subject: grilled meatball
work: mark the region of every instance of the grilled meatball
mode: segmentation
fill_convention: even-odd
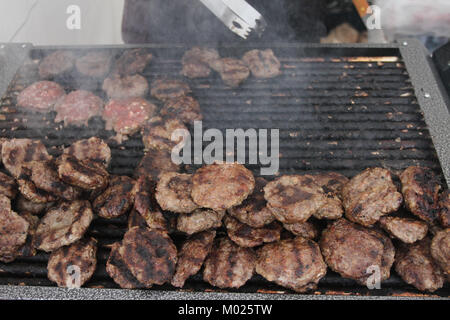
[[[385,216],[380,218],[379,223],[381,227],[391,235],[405,243],[413,243],[424,238],[427,234],[428,230],[428,226],[425,222],[407,218]]]
[[[65,126],[71,125],[78,126],[87,126],[90,119],[95,116],[100,116],[102,113],[104,104],[103,100],[89,91],[81,90],[77,90],[71,92],[55,104],[54,108],[57,113],[54,122],[64,122]]]
[[[55,82],[49,81],[39,81],[32,84],[19,93],[17,100],[17,105],[19,106],[35,112],[47,112],[51,111],[54,105],[65,95],[65,91],[60,85]]]
[[[56,164],[52,160],[48,161],[35,161],[29,162],[23,166],[24,173],[19,178],[19,185],[21,180],[27,180],[34,184],[36,190],[41,190],[53,196],[46,202],[52,201],[52,198],[57,197],[67,200],[76,200],[80,195],[80,191],[77,189],[61,181],[58,175]]]
[[[158,204],[155,198],[154,188],[153,184],[147,176],[142,176],[137,179],[133,192],[135,197],[134,206],[134,212],[143,219],[136,219],[138,224],[141,225],[140,221],[145,223],[148,228],[152,229],[156,229],[164,231],[168,231],[167,221],[164,217]]]
[[[155,197],[162,209],[178,213],[189,213],[198,208],[198,206],[193,201],[191,197],[192,183],[190,174],[184,174],[172,172],[163,173],[159,176],[159,180],[157,184]]]
[[[242,60],[249,68],[253,76],[257,78],[270,78],[275,77],[281,74],[280,68],[281,64],[271,49],[261,50],[254,49],[246,52],[242,58]]]
[[[443,287],[445,279],[443,274],[436,262],[432,259],[430,248],[430,238],[426,238],[413,244],[401,244],[397,251],[395,262],[395,270],[405,282],[413,286],[422,291],[427,291],[432,292]]]
[[[102,163],[90,160],[78,160],[74,157],[64,153],[58,160],[58,174],[61,180],[69,184],[80,188],[84,190],[101,190],[105,188],[108,182],[109,175]]]
[[[438,201],[440,186],[435,175],[431,169],[422,167],[412,166],[404,170],[400,176],[400,178],[402,185],[402,191],[405,201],[406,206],[414,215],[427,222],[434,222],[437,216],[439,207]]]
[[[237,87],[244,81],[249,77],[250,71],[244,62],[240,60],[233,58],[223,58],[215,60],[211,64],[211,68],[218,72],[221,76],[222,79],[225,84],[231,87]]]
[[[97,241],[93,238],[86,239],[82,239],[68,246],[62,247],[55,251],[50,255],[47,267],[48,273],[48,277],[51,281],[56,282],[59,287],[79,288],[87,282],[92,276],[96,268],[97,261],[96,257],[97,249]]]
[[[166,117],[170,116],[179,120],[185,123],[190,124],[194,123],[194,121],[199,121],[203,118],[201,113],[200,106],[197,100],[189,96],[180,97],[168,100],[160,111],[160,115]]]
[[[77,200],[70,202],[61,202],[56,206],[48,210],[46,214],[41,219],[35,234],[35,245],[37,249],[43,250],[49,252],[53,251],[59,248],[73,243],[82,238],[89,226],[93,218],[93,213],[89,201],[85,200]]]
[[[193,47],[193,48],[185,52],[182,58],[182,62],[183,68],[181,74],[189,78],[197,78],[208,77],[211,71],[210,66],[212,62],[220,58],[219,53],[214,49],[197,47]]]
[[[258,177],[255,180],[255,185],[253,193],[239,205],[231,208],[227,210],[228,214],[233,217],[237,219],[241,222],[255,228],[260,228],[265,225],[269,224],[275,220],[275,218],[268,207],[266,201],[264,197],[263,189],[267,182],[264,178]]]
[[[14,179],[11,177],[7,175],[2,172],[0,172],[0,195],[6,196],[7,197],[11,199],[14,199],[17,193],[17,185]]]
[[[136,74],[134,75],[124,76],[112,75],[106,78],[103,82],[102,88],[110,99],[121,99],[141,97],[145,97],[148,92],[148,83],[146,79],[140,75]]]
[[[313,240],[317,238],[319,238],[318,237],[320,233],[317,227],[312,223],[308,221],[301,223],[287,224],[283,224],[284,228],[289,231],[293,234],[304,238]]]
[[[15,207],[18,212],[27,212],[36,215],[41,214],[42,212],[47,210],[55,204],[52,202],[43,203],[39,203],[33,202],[27,199],[22,195],[20,194],[17,198],[15,202]]]
[[[283,223],[301,223],[305,221],[327,203],[327,199],[321,187],[315,183],[311,176],[305,176],[295,175],[289,176],[285,175],[269,183],[264,188],[264,196],[268,203],[268,207],[276,218]]]
[[[111,100],[105,106],[102,117],[106,121],[105,128],[106,130],[110,130],[114,129],[117,133],[124,135],[131,135],[138,131],[145,122],[153,115],[157,108],[155,105],[142,98],[127,98],[129,99]]]
[[[199,271],[211,249],[216,235],[216,231],[204,231],[206,232],[199,233],[187,239],[183,244],[178,254],[178,260],[175,274],[172,279],[171,284],[176,287],[183,287],[185,282],[190,276],[195,275]]]
[[[74,157],[79,160],[90,160],[95,161],[101,163],[106,167],[108,167],[111,160],[111,151],[107,143],[101,139],[96,137],[92,137],[88,139],[79,140],[73,143],[68,147],[64,149],[64,153]]]
[[[219,228],[222,224],[222,220],[225,214],[225,211],[216,211],[208,209],[195,209],[192,213],[188,214],[179,215],[177,219],[177,230],[185,233],[189,235],[210,229],[215,228]]]
[[[261,245],[265,243],[274,242],[280,240],[280,236],[282,228],[280,224],[276,222],[270,224],[259,228],[254,228],[247,225],[230,216],[225,216],[224,222],[228,235],[231,240],[237,244],[242,247],[253,247]]]
[[[180,167],[172,161],[171,157],[171,153],[165,150],[155,149],[149,149],[145,154],[139,164],[135,171],[134,176],[137,177],[142,176],[146,176],[154,180],[156,180],[161,173],[166,172],[176,172],[180,170]]]
[[[11,210],[11,204],[10,199],[0,194],[0,261],[7,263],[12,261],[20,254],[19,251],[21,247],[25,244],[29,227],[29,223],[22,217],[15,212]]]
[[[177,98],[186,95],[191,92],[189,85],[179,80],[155,80],[151,85],[151,95],[156,98],[163,101],[170,99]]]
[[[314,241],[300,237],[291,239],[282,240],[276,243],[267,244],[257,251],[256,272],[268,280],[298,292],[304,292],[316,288],[319,281],[327,273],[327,267],[322,257],[319,247]]]
[[[153,230],[136,227],[128,230],[124,236],[122,243],[123,248],[122,257],[128,268],[138,281],[142,283],[147,287],[156,284],[160,285],[170,281],[174,273],[177,260],[177,250],[169,236],[165,233],[158,230]]]
[[[29,227],[28,229],[26,241],[24,245],[20,248],[18,252],[18,256],[23,257],[31,257],[36,255],[36,249],[34,243],[34,239],[35,235],[39,222],[39,218],[36,216],[28,212],[20,212],[19,215],[29,223]]]
[[[255,184],[255,180],[252,173],[242,165],[237,163],[215,163],[203,167],[197,170],[192,179],[193,186],[191,195],[195,203],[202,207],[209,208],[216,210],[225,210],[242,203],[253,191]]]
[[[332,172],[329,173],[323,173],[311,176],[316,184],[321,186],[327,198],[326,203],[318,211],[313,214],[315,218],[322,219],[338,219],[342,217],[343,211],[342,203],[340,197],[340,192],[344,184],[345,184],[350,180],[343,175]]]
[[[121,242],[117,242],[112,245],[110,254],[106,264],[106,270],[110,277],[122,288],[127,289],[144,288],[145,286],[137,280],[135,276],[131,272],[123,259],[124,248],[121,244]]]
[[[42,79],[50,79],[56,76],[58,76],[71,71],[74,67],[75,57],[73,53],[69,51],[63,50],[58,50],[49,54],[41,60],[38,67],[39,75]]]
[[[450,227],[450,192],[447,188],[447,190],[443,192],[440,196],[440,198],[439,205],[440,203],[439,219],[442,226],[446,228]]]
[[[450,228],[447,228],[436,233],[432,240],[430,250],[431,250],[431,254],[434,260],[441,268],[448,281],[450,281]]]
[[[132,75],[138,73],[143,72],[146,66],[152,61],[153,55],[145,49],[141,48],[136,48],[138,49],[133,49],[127,50],[119,57],[115,63],[114,72],[122,76]]]
[[[14,178],[18,178],[21,174],[23,170],[22,167],[25,164],[32,161],[41,161],[50,160],[51,156],[47,152],[46,148],[42,142],[38,140],[24,139],[10,139],[12,140],[5,141],[2,145],[2,155],[3,163],[5,167],[10,173]]]
[[[111,62],[112,58],[110,53],[106,51],[94,51],[90,52],[76,60],[76,67],[79,73],[85,76],[96,78],[101,78],[105,76],[109,71],[111,66]]]
[[[368,168],[351,179],[342,189],[343,202],[346,217],[350,220],[358,223],[364,226],[370,226],[377,222],[381,216],[397,211],[401,205],[403,200],[402,196],[398,191],[392,180],[391,174],[388,170],[381,168]]]
[[[134,202],[134,197],[133,190],[135,181],[127,176],[113,176],[110,180],[108,187],[105,191],[94,200],[93,207],[100,217],[109,219],[118,217],[128,212],[128,211],[132,206]]]
[[[381,281],[388,279],[390,275],[390,269],[394,261],[395,249],[390,239],[380,232],[374,229],[369,229],[341,218],[330,225],[323,231],[320,243],[320,249],[328,266],[343,277],[353,279],[363,284],[371,274],[368,272],[368,268],[374,266],[379,267],[380,271]]]
[[[155,116],[148,121],[142,128],[142,139],[146,150],[155,149],[168,150],[170,153],[174,147],[181,148],[184,146],[184,139],[188,133],[188,130],[181,120],[174,118],[163,118],[159,116]],[[180,130],[181,135],[176,132],[176,130]]]
[[[36,186],[30,179],[30,174],[23,174],[16,180],[19,186],[19,190],[22,195],[28,200],[35,203],[39,203],[43,204],[53,202],[57,200],[56,196],[36,187]]]
[[[221,288],[238,288],[242,286],[253,276],[256,262],[256,256],[254,252],[251,248],[244,248],[240,247],[227,238],[221,238],[223,239],[216,240],[211,251],[204,264],[203,279],[212,285]]]

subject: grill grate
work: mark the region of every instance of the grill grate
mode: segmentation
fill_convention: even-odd
[[[274,48],[282,64],[283,74],[275,79],[261,80],[250,77],[239,89],[226,88],[217,74],[205,79],[187,80],[178,75],[181,68],[180,60],[185,48],[153,48],[154,59],[143,75],[151,82],[158,78],[178,78],[188,82],[193,91],[193,95],[200,103],[204,117],[203,129],[216,128],[223,131],[230,128],[280,129],[280,174],[337,171],[350,177],[368,167],[375,166],[385,167],[396,173],[410,165],[429,166],[442,176],[438,159],[404,63],[396,50],[376,51],[369,57],[351,57],[351,53],[336,53],[332,56],[315,52],[299,52],[296,48]],[[97,118],[91,120],[88,128],[78,129],[53,123],[54,113],[43,115],[24,112],[15,106],[16,95],[25,87],[38,79],[37,66],[38,60],[52,49],[35,49],[30,52],[30,59],[18,72],[0,103],[0,133],[5,137],[41,139],[54,157],[59,155],[63,147],[79,139],[97,136],[108,141],[112,151],[111,173],[130,176],[144,153],[139,133],[120,145],[111,140],[115,133],[103,130],[104,122]],[[108,245],[122,238],[126,225],[126,218],[108,221],[95,219],[88,233],[99,240],[98,267],[88,287],[117,287],[106,273],[105,262],[109,254]],[[35,257],[18,259],[11,264],[0,264],[0,284],[54,286],[47,278],[46,266],[48,254],[40,252]],[[372,294],[351,280],[344,279],[330,271],[321,281],[317,293],[335,293]],[[68,91],[80,88],[87,89],[104,98],[100,82],[82,77],[75,73],[56,79]],[[239,292],[290,292],[266,281],[261,276],[254,276]],[[414,289],[406,285],[394,273],[375,294],[388,295],[405,292],[418,293]],[[186,290],[217,290],[202,281],[201,276],[197,275],[186,282]],[[241,48],[221,48],[222,56],[240,56],[245,50]],[[174,290],[169,286],[155,286],[152,290]],[[448,296],[448,287],[437,291],[437,295]],[[259,174],[259,166],[249,165],[255,174]],[[113,53],[118,57],[124,48],[115,48]],[[185,169],[192,172],[194,166]],[[79,54],[83,49],[74,49]]]

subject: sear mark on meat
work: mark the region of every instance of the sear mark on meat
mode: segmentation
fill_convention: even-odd
[[[181,150],[185,143],[186,136],[189,132],[188,130],[181,120],[174,118],[165,118],[158,116],[154,116],[142,127],[142,140],[146,150],[157,149],[165,150],[171,152],[175,147]]]
[[[167,80],[161,79],[154,81],[151,85],[151,95],[159,100],[164,101],[175,98],[180,98],[178,97],[184,96],[191,92],[189,85],[179,80]]]
[[[143,72],[147,65],[152,61],[153,55],[145,49],[141,48],[126,50],[117,60],[114,67],[113,74],[118,74],[121,76],[134,75],[134,74]]]
[[[97,137],[90,137],[92,138],[79,140],[72,143],[69,147],[65,148],[63,153],[74,157],[78,160],[90,160],[95,161],[101,163],[106,167],[108,167],[111,160],[111,151],[107,143],[101,139]]]
[[[232,58],[221,58],[223,59],[218,59],[212,62],[210,66],[214,70],[219,73],[224,83],[228,86],[233,88],[237,87],[244,81],[249,77],[250,73],[249,69],[244,62],[238,59]]]
[[[193,213],[178,215],[177,222],[177,230],[185,233],[189,235],[207,230],[212,229],[218,228],[222,226],[222,220],[225,215],[225,211],[216,211],[209,209],[197,209],[192,212]]]
[[[187,51],[186,51],[182,58],[182,69],[181,74],[189,78],[199,78],[208,77],[211,72],[210,66],[213,61],[220,59],[219,53],[214,49],[198,47],[194,47]]]
[[[106,190],[93,201],[93,207],[100,217],[109,219],[118,217],[127,213],[134,203],[134,195],[133,193],[135,181],[127,176],[112,176]]]
[[[159,180],[157,184],[155,198],[162,209],[178,213],[189,213],[198,208],[198,205],[194,203],[191,197],[192,183],[192,175],[173,172],[166,173],[162,173],[159,177]]]
[[[164,117],[172,117],[181,121],[187,124],[192,124],[196,121],[199,121],[203,119],[201,112],[200,106],[197,100],[189,96],[183,96],[166,101],[164,105],[160,111],[160,115]]]

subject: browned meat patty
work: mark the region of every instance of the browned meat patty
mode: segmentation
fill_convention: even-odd
[[[443,287],[445,280],[444,275],[437,264],[433,259],[431,255],[430,244],[430,239],[426,238],[413,244],[401,244],[397,251],[395,262],[395,270],[404,281],[422,291],[427,291],[432,292]]]
[[[122,243],[123,248],[122,257],[128,268],[138,281],[142,283],[147,287],[156,284],[161,285],[171,280],[174,273],[177,260],[177,250],[171,239],[165,232],[136,227],[128,230],[124,236]]]
[[[209,209],[195,209],[192,213],[188,214],[179,215],[177,219],[177,230],[185,233],[189,235],[210,229],[222,227],[222,220],[225,215],[225,211],[216,211]]]
[[[112,58],[110,53],[106,51],[92,51],[81,57],[76,60],[76,67],[79,73],[85,76],[96,78],[101,78],[105,76],[109,71],[111,66],[111,62]]]
[[[37,188],[35,184],[30,180],[29,175],[23,174],[16,180],[19,186],[19,190],[22,195],[28,200],[35,203],[39,203],[43,204],[56,201],[57,197],[41,189]]]
[[[212,62],[220,58],[219,53],[214,49],[197,47],[193,47],[193,48],[185,52],[182,58],[182,63],[183,67],[181,73],[183,75],[189,78],[197,78],[208,77],[211,72],[210,66]]]
[[[136,48],[138,49],[133,49],[127,50],[119,57],[115,63],[114,72],[122,76],[132,75],[134,74],[143,72],[147,65],[152,61],[153,55],[145,49],[141,48]]]
[[[100,217],[109,219],[118,217],[128,212],[133,205],[134,201],[134,197],[133,190],[135,182],[134,180],[126,176],[112,176],[106,190],[94,200],[93,207]]]
[[[345,214],[348,219],[364,226],[370,226],[377,222],[382,216],[398,210],[402,203],[403,199],[402,195],[397,191],[397,187],[393,183],[391,174],[388,170],[381,168],[368,168],[351,179],[342,189],[343,204],[345,209]]]
[[[192,175],[173,172],[166,172],[168,173],[163,173],[159,176],[159,180],[157,184],[155,198],[162,209],[178,213],[189,213],[200,207],[194,203],[191,197],[192,183]]]
[[[185,282],[190,276],[195,275],[199,271],[211,249],[216,235],[216,231],[204,231],[206,232],[199,233],[187,239],[183,244],[178,254],[178,260],[176,270],[171,282],[172,285],[179,288],[183,287]]]
[[[329,173],[324,173],[313,175],[311,176],[316,184],[322,187],[327,199],[325,204],[316,212],[313,214],[315,218],[322,219],[337,219],[341,218],[343,214],[343,210],[342,203],[340,197],[340,192],[344,184],[345,184],[350,180],[343,175],[332,172]]]
[[[61,247],[74,243],[83,237],[93,219],[93,213],[89,201],[85,200],[77,200],[70,202],[61,202],[56,206],[48,210],[46,214],[41,219],[35,234],[35,245],[37,249],[49,252],[53,251]]]
[[[18,187],[14,179],[14,178],[11,177],[7,175],[2,172],[0,172],[0,195],[6,196],[7,197],[11,199],[14,199],[17,193],[17,187]]]
[[[257,251],[257,255],[256,272],[268,280],[298,292],[305,292],[316,288],[320,279],[324,277],[327,271],[327,267],[323,259],[318,245],[314,241],[300,237],[293,239],[288,239],[265,245]]]
[[[128,268],[124,261],[122,256],[124,251],[124,247],[122,246],[120,242],[115,242],[112,246],[110,254],[106,264],[106,270],[109,275],[121,288],[127,289],[146,288],[143,284],[138,281]]]
[[[379,223],[381,227],[391,235],[405,243],[413,243],[424,238],[427,234],[428,230],[428,226],[425,222],[407,218],[385,216],[380,218]]]
[[[183,96],[177,98],[171,99],[166,102],[160,111],[160,115],[164,117],[170,117],[175,118],[185,123],[190,124],[194,123],[194,121],[198,121],[202,120],[203,116],[202,117],[200,106],[197,100],[189,96]]]
[[[293,234],[304,238],[313,240],[318,238],[320,234],[319,230],[316,225],[308,221],[301,223],[287,224],[283,224],[284,228]]]
[[[371,274],[368,270],[369,267],[378,266],[382,282],[390,277],[390,270],[394,261],[395,249],[390,239],[379,231],[375,229],[369,229],[341,218],[330,225],[322,232],[322,236],[320,242],[320,248],[326,263],[332,270],[338,273],[343,277],[353,279],[363,284]]]
[[[102,163],[90,160],[78,160],[74,157],[64,153],[58,160],[58,174],[60,179],[66,183],[80,188],[84,190],[101,190],[107,187],[109,175]]]
[[[112,75],[106,78],[103,83],[102,88],[110,99],[121,99],[141,97],[145,97],[147,94],[149,89],[147,80],[141,75],[136,74],[134,75],[124,76]]]
[[[12,140],[5,141],[2,145],[2,157],[3,163],[5,167],[10,173],[12,177],[17,178],[21,175],[22,171],[22,166],[27,163],[33,161],[40,161],[51,160],[52,158],[48,153],[45,146],[42,142],[38,140],[24,139],[10,139]]]
[[[440,197],[439,206],[440,204],[439,218],[440,222],[443,227],[448,228],[450,227],[450,192],[447,188],[447,190],[443,192],[440,196]]]
[[[34,239],[36,230],[39,223],[39,218],[36,216],[28,212],[20,212],[19,215],[29,223],[29,226],[27,234],[27,238],[25,244],[20,248],[19,252],[19,256],[22,257],[31,257],[36,255],[36,249],[34,243]]]
[[[431,169],[422,167],[412,166],[404,170],[400,176],[400,178],[402,185],[402,191],[405,201],[406,206],[414,215],[427,222],[433,222],[437,217],[439,206],[438,201],[440,186],[435,175]]]
[[[0,194],[0,261],[7,263],[12,261],[20,254],[19,251],[21,247],[25,244],[29,227],[29,223],[22,217],[15,212],[11,210],[11,204],[10,199]]]
[[[17,100],[17,105],[31,111],[38,112],[48,112],[52,110],[54,105],[65,95],[65,92],[62,86],[61,86],[55,82],[49,81],[39,81],[32,84],[19,93]]]
[[[105,167],[108,167],[111,160],[111,151],[107,143],[101,139],[96,137],[92,137],[88,139],[79,140],[73,143],[68,147],[64,149],[64,153],[72,156],[79,160],[90,160],[98,162],[104,164]]]
[[[223,58],[215,60],[211,64],[211,68],[220,74],[223,81],[227,86],[233,87],[237,87],[244,81],[249,77],[250,73],[249,69],[244,62],[238,59],[232,58]]]
[[[163,101],[170,99],[177,98],[186,95],[191,92],[189,85],[179,80],[155,80],[151,85],[151,95],[156,98]]]
[[[155,198],[155,190],[154,185],[149,178],[145,176],[142,176],[137,179],[133,192],[135,197],[134,206],[134,211],[141,219],[137,218],[135,223],[138,225],[142,225],[141,222],[144,222],[148,228],[153,229],[157,229],[163,231],[168,231],[167,221],[164,217],[158,204]],[[131,213],[130,216],[131,219]]]
[[[156,111],[157,107],[153,104],[142,98],[127,98],[129,99],[111,100],[105,106],[102,117],[106,121],[105,128],[107,130],[113,130],[118,133],[124,135],[131,135],[138,131]]]
[[[251,171],[246,168],[241,164],[235,163],[216,163],[204,166],[196,171],[192,179],[193,186],[191,195],[195,203],[202,207],[209,208],[216,210],[225,210],[235,206],[239,205],[253,192],[255,184],[255,180]]]
[[[37,203],[27,200],[24,196],[20,194],[16,199],[15,204],[15,209],[19,212],[27,212],[36,215],[38,215],[47,210],[55,204],[53,202],[43,203]]]
[[[305,221],[327,203],[327,198],[321,187],[315,183],[311,176],[290,175],[292,176],[285,175],[269,183],[264,187],[264,196],[268,203],[268,207],[276,218],[283,223],[301,223]]]
[[[171,159],[171,153],[165,150],[151,149],[146,152],[135,171],[134,176],[137,177],[142,176],[146,176],[155,181],[156,181],[159,175],[164,172],[176,172],[180,170],[180,166],[174,163]]]
[[[256,256],[254,251],[250,248],[244,248],[240,247],[227,238],[221,238],[223,239],[216,240],[204,264],[203,279],[212,285],[221,288],[238,288],[242,286],[253,276],[256,262]]]
[[[229,216],[225,216],[224,221],[228,236],[231,240],[237,244],[242,247],[255,247],[261,245],[265,243],[274,242],[280,240],[280,236],[282,228],[280,224],[276,222],[270,224],[259,228],[253,228],[246,224],[242,223],[236,219]]]
[[[436,263],[440,266],[443,272],[446,276],[448,281],[450,281],[450,228],[447,228],[436,233],[432,240],[430,250],[431,250],[431,254]]]
[[[51,201],[55,197],[62,198],[66,200],[74,200],[80,197],[81,192],[77,189],[61,181],[58,175],[57,167],[53,160],[49,161],[34,161],[26,163],[23,167],[23,172],[19,178],[19,185],[23,179],[24,180],[33,183],[39,194],[40,189],[52,196],[49,200]]]
[[[231,208],[227,210],[228,214],[239,220],[239,221],[248,225],[255,228],[260,228],[265,225],[269,224],[275,220],[275,218],[268,207],[265,199],[263,189],[267,183],[265,179],[258,176],[255,180],[255,185],[253,193],[239,205]]]
[[[242,60],[249,68],[253,76],[257,78],[270,78],[275,77],[281,74],[280,67],[281,69],[281,64],[271,49],[261,50],[254,49],[246,52],[242,58]]]
[[[84,285],[92,276],[96,268],[97,262],[96,254],[97,252],[97,241],[93,238],[85,238],[87,239],[82,239],[68,246],[62,247],[55,251],[50,255],[47,267],[49,280],[57,283],[58,287],[78,288]]]
[[[168,150],[170,153],[174,147],[181,148],[184,146],[184,137],[189,132],[183,122],[175,118],[155,116],[148,121],[142,128],[142,139],[146,150],[155,149]],[[176,130],[180,130],[181,135],[176,132]]]
[[[71,125],[78,126],[87,126],[89,121],[92,117],[99,116],[102,114],[104,104],[103,100],[89,91],[81,90],[77,90],[71,92],[55,104],[54,108],[57,113],[54,122],[64,122],[65,126]]]
[[[39,72],[39,76],[43,79],[50,79],[56,76],[58,76],[71,71],[73,69],[75,61],[75,57],[73,53],[69,51],[63,50],[58,50],[49,54],[40,61],[38,70]]]

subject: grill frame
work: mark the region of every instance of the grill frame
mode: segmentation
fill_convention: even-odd
[[[348,51],[353,50],[355,56],[364,56],[363,52],[368,52],[372,55],[378,55],[385,56],[392,52],[399,50],[412,83],[416,97],[423,112],[427,126],[436,149],[444,176],[448,185],[450,180],[450,128],[444,125],[449,116],[447,107],[449,100],[435,69],[421,44],[416,39],[401,40],[398,44],[361,44],[349,45],[295,44],[275,43],[270,45],[249,43],[243,45],[229,44],[230,50],[234,48],[246,49],[262,47],[274,47],[281,48],[286,47],[297,49],[304,54],[309,50],[319,50],[325,54],[329,53],[337,56],[344,50],[349,57]],[[200,299],[204,300],[225,299],[347,299],[432,299],[436,296],[426,294],[422,295],[412,294],[408,297],[390,296],[372,294],[368,296],[348,295],[344,292],[331,293],[327,295],[311,295],[262,293],[210,292],[197,292],[153,290],[149,291],[134,290],[85,288],[73,290],[51,287],[27,286],[0,286],[0,298],[9,299],[45,299],[49,297],[59,299],[152,299]],[[103,48],[122,49],[140,47],[185,50],[186,45],[158,45],[150,44],[146,45],[88,46],[65,46],[61,47],[47,46],[17,45],[11,46],[8,43],[5,61],[15,61],[19,67],[32,49],[53,49],[64,48],[68,49]],[[6,75],[0,83],[0,93],[9,84],[16,71],[12,64],[6,70]],[[430,98],[425,98],[424,93],[430,93]],[[220,46],[227,47],[226,43]]]

